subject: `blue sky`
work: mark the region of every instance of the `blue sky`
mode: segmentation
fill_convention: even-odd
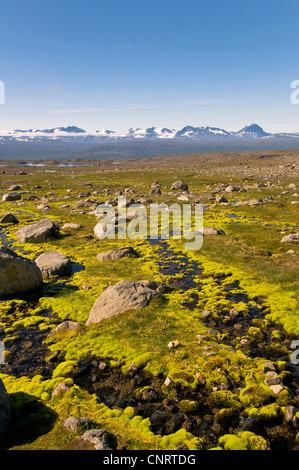
[[[90,131],[105,128],[121,131],[130,127],[163,126],[178,129],[185,125],[222,127],[228,130],[238,130],[246,124],[257,122],[268,131],[299,131],[299,107],[290,103],[291,82],[299,78],[299,31],[298,24],[299,0],[218,0],[200,1],[152,0],[148,2],[140,0],[52,0],[48,2],[37,0],[1,0],[0,55],[0,78],[6,86],[6,104],[0,106],[0,129],[24,129],[76,125]]]

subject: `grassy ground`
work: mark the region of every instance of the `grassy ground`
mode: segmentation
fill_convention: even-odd
[[[285,408],[292,405],[299,413],[295,375],[290,362],[291,342],[299,335],[299,256],[298,245],[282,245],[281,240],[284,235],[298,231],[298,205],[294,204],[296,189],[289,190],[290,183],[299,186],[298,178],[287,171],[281,175],[278,161],[261,162],[255,154],[247,170],[243,159],[230,158],[220,167],[217,160],[191,157],[166,163],[158,159],[152,163],[120,165],[107,164],[56,170],[52,173],[30,168],[26,175],[18,175],[16,168],[8,167],[2,178],[3,195],[7,186],[13,183],[21,185],[22,202],[1,202],[1,213],[12,211],[20,221],[19,227],[2,225],[2,242],[11,244],[17,252],[33,259],[42,252],[52,250],[62,251],[83,268],[67,279],[46,279],[42,296],[37,299],[17,298],[0,301],[0,338],[5,342],[6,360],[11,368],[15,361],[14,351],[22,348],[23,338],[29,328],[34,327],[39,335],[49,332],[65,319],[81,323],[81,329],[74,332],[64,331],[41,341],[46,352],[39,369],[30,371],[17,362],[13,373],[2,365],[1,377],[12,399],[13,425],[10,433],[3,439],[2,448],[17,449],[61,449],[79,434],[68,432],[62,422],[69,416],[88,416],[95,427],[103,427],[117,436],[118,448],[137,449],[173,449],[179,446],[191,449],[239,449],[297,448],[297,430],[285,427]],[[135,199],[148,195],[154,182],[159,181],[162,194],[150,196],[154,202],[179,202],[170,188],[176,178],[185,181],[205,206],[204,225],[224,229],[224,236],[205,236],[202,250],[186,252],[183,241],[172,240],[155,245],[146,240],[100,240],[79,236],[92,234],[96,219],[89,207],[72,206],[87,199],[108,200],[120,191]],[[122,280],[157,280],[168,284],[178,279],[191,277],[195,285],[187,289],[175,289],[164,295],[164,300],[152,302],[142,310],[126,312],[87,328],[85,323],[94,302],[107,286]],[[119,386],[123,401],[115,404],[92,388],[75,381],[76,374],[86,361],[106,361],[111,369],[110,380],[119,372],[123,385]],[[17,244],[16,229],[43,217],[48,217],[62,224],[72,222],[80,224],[82,228],[62,230],[60,238],[44,244]],[[139,252],[141,258],[102,262],[96,259],[97,253],[129,244]],[[265,376],[262,364],[271,361],[284,382],[284,389],[277,395],[264,384]],[[215,204],[214,192],[222,183],[239,185],[245,192],[223,193],[229,204]],[[149,389],[155,392],[158,409],[166,415],[163,423],[158,423],[146,397],[144,408],[140,404]],[[240,419],[254,418],[258,422],[253,433],[240,427]],[[182,420],[167,427],[170,401]],[[68,382],[70,390],[53,398],[52,393],[59,382]],[[254,206],[237,204],[235,202],[269,198],[274,200]],[[44,212],[36,207],[43,201],[28,200],[33,195],[44,199],[50,209]],[[228,317],[232,307],[239,311],[238,321],[231,323]],[[167,264],[173,260],[177,268],[174,275],[167,275]],[[205,308],[213,313],[208,322],[200,315]],[[177,349],[169,349],[168,342],[179,340]],[[45,376],[42,364],[47,364],[50,375]],[[136,368],[137,380],[130,368],[133,363]],[[170,378],[171,386],[163,385],[166,377]],[[268,185],[261,188],[256,184],[268,181]],[[34,340],[31,346],[31,355],[35,354]],[[237,323],[241,326],[239,332],[233,325]],[[198,335],[204,335],[206,339],[198,340]],[[91,193],[80,197],[79,192]],[[231,170],[241,167],[241,172]]]

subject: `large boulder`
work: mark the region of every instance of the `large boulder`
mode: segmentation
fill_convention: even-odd
[[[11,193],[7,193],[3,195],[2,200],[3,202],[8,201],[12,201],[21,200],[21,195],[20,193],[12,192]]]
[[[97,258],[100,261],[114,260],[112,261],[118,260],[125,257],[139,257],[139,255],[133,248],[129,246],[130,247],[125,247],[107,251],[107,252],[98,253]]]
[[[9,397],[6,392],[6,390],[3,383],[1,379],[0,380],[0,437],[4,435],[8,430],[10,426],[11,420],[11,405]]]
[[[100,296],[95,302],[89,315],[86,325],[97,323],[104,319],[112,317],[131,309],[140,309],[146,306],[152,298],[162,299],[163,297],[159,291],[161,287],[160,283],[145,281],[134,282],[126,280],[122,280],[113,286],[109,286]]]
[[[42,287],[43,283],[43,280],[41,272],[37,265],[32,261],[16,254],[15,252],[5,247],[0,247],[0,298],[4,298],[11,295],[24,293],[36,290]]]
[[[60,276],[66,276],[71,274],[72,270],[72,263],[70,259],[64,254],[60,252],[56,251],[49,251],[45,252],[36,258],[35,261],[36,265],[38,266],[42,273],[43,277],[47,277],[55,275]]]
[[[295,234],[290,234],[282,238],[281,243],[299,243],[299,232]]]
[[[59,231],[59,227],[56,223],[51,220],[47,218],[43,218],[36,222],[27,226],[20,228],[16,233],[17,239],[19,243],[42,243],[52,239],[58,236]]]
[[[176,181],[172,184],[171,189],[172,190],[187,191],[188,189],[188,185],[182,181]]]

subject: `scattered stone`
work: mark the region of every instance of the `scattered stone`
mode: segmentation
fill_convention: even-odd
[[[55,388],[52,394],[52,397],[54,397],[67,391],[71,388],[71,385],[65,382],[60,382]]]
[[[227,199],[224,197],[220,195],[219,194],[216,198],[216,203],[220,204],[223,203],[228,203]]]
[[[114,436],[105,430],[101,429],[92,429],[85,432],[82,436],[75,439],[66,445],[62,450],[96,450],[107,451],[116,450],[117,446],[117,442],[115,436]]]
[[[36,258],[35,262],[37,266],[38,266],[42,273],[43,277],[56,276],[66,276],[72,273],[72,263],[70,259],[64,254],[60,252],[53,251],[49,251],[42,254]]]
[[[75,331],[81,328],[81,324],[77,322],[68,320],[61,323],[55,328],[50,332],[48,336],[55,334],[60,331],[65,330],[71,331]]]
[[[230,185],[226,187],[225,190],[227,192],[236,192],[240,191],[240,187],[238,186],[232,185]]]
[[[225,232],[221,229],[213,227],[203,227],[203,229],[201,230],[204,236],[213,235],[225,235]]]
[[[65,420],[63,424],[66,429],[73,432],[77,432],[78,431],[84,427],[91,423],[91,419],[87,417],[84,417],[80,418],[73,416],[71,416]]]
[[[270,387],[276,385],[281,385],[283,382],[281,377],[279,376],[274,376],[276,377],[271,377],[265,380],[264,381],[265,385],[270,386]]]
[[[196,378],[202,386],[203,385],[204,385],[206,381],[205,380],[201,373],[198,370],[196,373]]]
[[[204,310],[201,314],[204,318],[207,318],[211,316],[212,315],[212,311],[208,310]]]
[[[30,225],[20,228],[16,233],[17,239],[19,243],[42,243],[57,237],[59,233],[59,226],[54,222],[46,218],[44,218]]]
[[[270,388],[273,392],[276,396],[277,395],[283,390],[284,390],[284,387],[282,385],[278,384],[276,385],[271,385]]]
[[[129,246],[129,247],[120,248],[115,250],[111,250],[106,252],[100,253],[97,255],[97,259],[100,261],[114,260],[112,261],[118,260],[125,257],[139,257],[139,255],[133,248]]]
[[[86,324],[89,325],[100,322],[101,320],[106,319],[124,312],[131,309],[140,309],[146,306],[152,298],[163,299],[162,295],[157,291],[158,285],[153,290],[154,284],[144,281],[134,282],[125,280],[119,282],[113,286],[109,286],[100,296],[95,302],[87,320]]]
[[[299,243],[299,233],[295,233],[297,234],[290,234],[282,238],[281,243]]]
[[[6,190],[11,191],[18,191],[22,188],[18,185],[12,185]]]
[[[164,386],[169,387],[169,386],[172,382],[170,378],[168,377],[167,377],[164,382]]]
[[[275,373],[276,369],[275,365],[270,362],[265,362],[267,363],[263,363],[263,373],[267,373],[269,371],[274,371]]]
[[[232,308],[229,313],[230,318],[234,318],[233,319],[237,317],[238,315],[239,317],[239,312],[234,308]]]
[[[34,291],[40,289],[43,284],[43,280],[41,272],[35,262],[21,256],[17,254],[12,250],[5,247],[0,247],[0,298],[4,298],[11,295]]]
[[[12,192],[10,193],[4,194],[2,198],[2,201],[12,201],[21,200],[21,195],[20,193]]]
[[[175,190],[186,191],[188,190],[188,185],[182,181],[177,181],[173,183],[171,187],[171,190]]]
[[[178,340],[175,340],[168,343],[168,348],[171,349],[178,347],[180,344]]]
[[[287,406],[285,412],[285,416],[287,424],[288,423],[292,423],[296,413],[296,408],[293,406]]]
[[[11,213],[7,213],[7,214],[3,216],[0,220],[0,223],[3,224],[19,224],[19,220]]]

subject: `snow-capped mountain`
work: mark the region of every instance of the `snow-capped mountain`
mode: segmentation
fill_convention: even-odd
[[[251,125],[246,126],[242,129],[234,134],[235,136],[250,139],[257,139],[265,137],[271,136],[271,134],[264,131],[259,125],[255,124],[251,124]]]
[[[264,139],[282,139],[286,138],[291,139],[299,139],[299,133],[284,133],[272,134],[265,131],[258,124],[251,124],[236,132],[228,131],[220,128],[204,126],[200,127],[186,126],[179,130],[171,129],[164,127],[136,128],[131,128],[122,132],[118,132],[104,128],[91,132],[75,126],[61,127],[46,129],[32,129],[26,130],[16,129],[12,131],[8,131],[0,130],[0,141],[2,144],[9,141],[16,141],[29,142],[38,141],[42,142],[50,140],[65,142],[91,142],[124,141],[143,140],[147,141],[168,139],[183,141],[205,141],[209,142],[218,141],[236,141],[240,140],[253,141]]]

